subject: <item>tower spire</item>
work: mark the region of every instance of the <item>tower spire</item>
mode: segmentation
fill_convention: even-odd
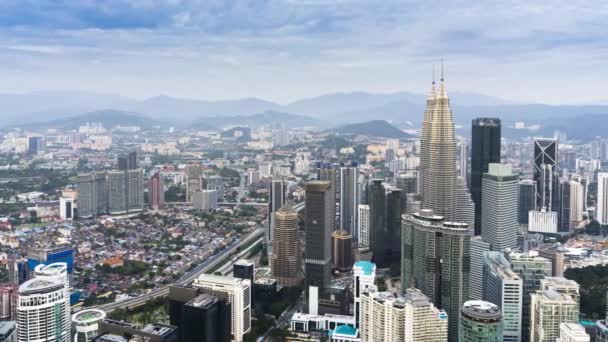
[[[432,69],[432,85],[435,85],[435,65],[433,62]]]
[[[443,82],[444,80],[444,60],[442,57],[441,62],[441,76],[440,81]]]

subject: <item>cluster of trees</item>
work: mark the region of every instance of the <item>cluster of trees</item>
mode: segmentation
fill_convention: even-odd
[[[243,205],[239,207],[238,216],[241,217],[249,217],[257,215],[257,210],[254,206],[248,205]]]
[[[139,274],[148,271],[149,267],[147,263],[141,261],[133,260],[125,260],[123,266],[119,266],[113,268],[106,264],[102,265],[95,266],[102,271],[109,273],[114,273],[129,276]]]
[[[160,297],[147,302],[143,305],[133,309],[116,309],[107,315],[111,319],[132,322],[134,321],[143,325],[151,323],[155,323],[156,318],[154,314],[158,312],[167,314],[168,310],[167,308],[168,304],[165,297]]]
[[[571,268],[567,269],[564,275],[566,278],[576,281],[580,286],[580,295],[581,293],[580,307],[582,316],[591,319],[603,319],[606,314],[606,296],[608,289],[608,266],[590,266],[582,268]]]
[[[186,200],[186,191],[185,187],[178,186],[176,185],[172,185],[167,189],[165,191],[165,201],[168,202],[182,202]]]
[[[577,235],[581,234],[585,234],[599,236],[607,236],[608,234],[608,225],[606,225],[602,226],[598,221],[594,220],[593,220],[582,229],[576,231]]]

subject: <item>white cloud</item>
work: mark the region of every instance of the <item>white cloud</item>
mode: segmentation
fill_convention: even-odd
[[[143,96],[161,93],[202,98],[261,97],[283,101],[330,91],[368,90],[377,91],[410,90],[426,92],[432,63],[445,56],[451,89],[475,91],[517,100],[531,100],[541,102],[580,102],[602,100],[604,76],[608,71],[608,39],[605,34],[604,18],[608,15],[608,3],[594,3],[582,1],[514,1],[492,2],[450,1],[441,2],[393,1],[260,0],[229,2],[216,0],[200,1],[134,1],[115,0],[106,2],[101,14],[88,22],[77,14],[74,3],[64,11],[52,9],[65,24],[55,23],[8,26],[0,24],[0,38],[6,45],[0,48],[0,73],[19,82],[0,84],[0,91],[10,91],[12,86],[21,91],[58,86],[118,92],[126,95]],[[99,5],[89,1],[86,5],[89,11]],[[132,14],[133,22],[122,22]]]

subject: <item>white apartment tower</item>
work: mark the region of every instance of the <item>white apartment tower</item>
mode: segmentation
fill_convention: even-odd
[[[354,308],[354,312],[356,328],[359,328],[360,324],[361,308],[361,297],[364,292],[375,291],[378,289],[375,285],[376,269],[376,265],[368,261],[357,261],[353,267],[353,274]]]
[[[360,330],[361,342],[373,342],[377,341],[390,342],[443,342],[448,340],[448,318],[445,312],[434,307],[426,296],[416,289],[407,289],[404,297],[395,297],[387,292],[366,291],[361,295],[361,315]]]
[[[571,297],[553,290],[544,290],[531,295],[530,339],[530,342],[555,342],[560,335],[560,325],[563,323],[577,323],[579,319],[579,310],[578,303]]]
[[[193,286],[197,287],[225,293],[228,295],[228,301],[231,305],[231,319],[232,341],[239,342],[243,342],[243,336],[251,330],[251,284],[250,280],[237,278],[213,275],[207,274],[203,274],[193,281]]]
[[[602,225],[608,225],[608,172],[598,172],[597,206],[596,210],[597,214],[597,221]]]
[[[360,247],[366,248],[370,246],[369,234],[370,214],[370,209],[369,205],[360,204],[358,207],[358,227],[357,232],[359,248]]]
[[[518,176],[513,174],[511,166],[507,164],[493,163],[488,164],[489,171],[482,176],[482,202],[481,225],[481,234],[484,241],[490,243],[492,250],[501,251],[507,248],[513,248],[517,247],[517,233],[519,225],[518,220],[518,207],[519,181]]]
[[[483,299],[497,305],[501,309],[503,317],[503,326],[502,333],[504,342],[522,342],[522,328],[521,323],[523,308],[523,282],[519,275],[512,271],[509,263],[502,252],[488,252],[484,259],[485,263],[484,278],[483,276],[484,290]]]
[[[576,281],[568,279],[561,277],[546,277],[540,280],[540,290],[555,290],[555,291],[563,294],[568,295],[574,299],[580,305],[580,286]]]
[[[582,325],[575,323],[562,323],[560,326],[560,337],[555,342],[590,342],[590,336],[586,333],[585,329]]]
[[[471,237],[470,242],[470,262],[469,285],[469,300],[483,300],[484,285],[483,281],[484,273],[484,262],[486,254],[491,250],[490,244],[484,241],[482,237],[480,235]]]
[[[570,189],[570,204],[569,202],[570,210],[570,227],[578,228],[583,222],[584,214],[587,210],[586,202],[587,194],[587,178],[579,175],[573,175],[569,183]]]
[[[17,342],[70,342],[70,315],[69,286],[67,272],[67,263],[56,263],[48,265],[39,265],[35,270],[35,277],[22,284],[19,288],[17,307]]]

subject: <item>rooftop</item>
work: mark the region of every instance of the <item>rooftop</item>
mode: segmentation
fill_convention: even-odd
[[[582,325],[575,323],[561,323],[560,326],[560,330],[564,330],[568,331],[571,335],[573,337],[588,337],[584,327]]]
[[[347,335],[347,336],[356,337],[358,334],[358,330],[351,326],[347,325],[340,325],[334,330],[334,334]]]
[[[215,296],[207,293],[203,293],[195,298],[188,302],[187,305],[200,308],[203,307],[208,307],[214,303],[219,299]]]
[[[255,264],[252,260],[246,259],[238,259],[234,264],[234,265],[243,266],[254,266]]]
[[[100,321],[106,318],[106,314],[104,311],[97,309],[86,309],[88,310],[83,310],[76,313],[72,316],[72,322],[77,323],[92,323]]]
[[[498,306],[492,303],[484,301],[475,300],[465,302],[461,311],[462,315],[467,317],[473,320],[485,320],[500,321],[502,317],[501,311]]]
[[[0,321],[0,336],[5,336],[16,328],[16,321]]]
[[[357,261],[354,265],[354,267],[358,268],[362,268],[363,274],[368,276],[373,274],[375,271],[376,266],[374,263],[367,261]]]
[[[27,281],[22,284],[19,288],[19,293],[26,294],[31,294],[40,292],[55,291],[53,290],[63,289],[64,286],[60,282],[47,280],[45,279],[35,278]]]

